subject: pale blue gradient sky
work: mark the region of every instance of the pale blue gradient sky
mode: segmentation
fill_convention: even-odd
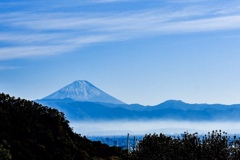
[[[240,4],[238,0],[227,1],[211,0],[211,2],[204,0],[101,0],[79,0],[59,1],[55,0],[49,1],[25,0],[21,1],[13,0],[2,0],[0,4],[0,91],[19,97],[33,100],[42,98],[76,80],[87,80],[109,94],[127,103],[138,103],[146,105],[154,105],[169,99],[176,99],[191,103],[220,103],[227,104],[240,103]]]

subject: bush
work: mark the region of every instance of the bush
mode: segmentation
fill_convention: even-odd
[[[186,133],[181,137],[174,137],[166,136],[163,134],[152,134],[146,135],[140,143],[139,142],[138,149],[133,154],[134,159],[143,160],[162,160],[160,159],[167,160],[189,160],[187,159],[198,160],[239,160],[240,157],[239,140],[236,140],[236,135],[234,138],[234,143],[233,147],[228,145],[229,140],[229,136],[224,132],[222,134],[221,130],[219,131],[212,131],[212,133],[209,132],[208,135],[205,135],[200,139],[197,133],[191,134]]]

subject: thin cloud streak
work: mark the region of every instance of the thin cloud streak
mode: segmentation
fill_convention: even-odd
[[[102,42],[106,41],[110,41],[109,40],[108,36],[104,35],[105,36],[97,36],[93,35],[95,36],[80,37],[76,38],[68,38],[67,40],[63,40],[57,43],[59,43],[60,44],[44,46],[39,45],[33,46],[28,46],[4,47],[0,48],[0,60],[7,60],[17,58],[30,57],[34,56],[38,56],[53,55],[65,53],[80,47],[83,47],[90,44]]]
[[[0,66],[0,71],[5,70],[12,70],[19,69],[21,67],[8,66]]]
[[[56,34],[48,33],[42,33],[34,34],[36,33],[31,34],[27,34],[22,32],[18,32],[14,33],[0,33],[0,43],[1,41],[6,42],[10,42],[12,44],[19,44],[23,45],[37,43],[43,43],[45,44],[46,42],[54,44],[58,42],[60,38],[61,39],[66,38],[66,35],[64,34],[59,34],[61,33]]]
[[[208,0],[167,0],[168,2],[175,3],[194,3],[205,2]]]
[[[230,16],[213,18],[196,20],[179,22],[170,23],[158,28],[156,26],[156,31],[163,32],[171,33],[176,32],[174,33],[182,32],[186,33],[191,32],[195,32],[210,31],[219,30],[238,29],[240,28],[240,15],[238,16]]]
[[[219,30],[225,30],[240,29],[240,14],[237,10],[238,6],[233,7],[234,12],[221,7],[200,9],[202,7],[194,6],[193,8],[189,7],[169,12],[163,9],[159,11],[155,11],[149,10],[132,12],[112,13],[114,14],[104,13],[95,14],[85,13],[76,13],[72,14],[68,12],[66,13],[60,12],[54,13],[30,13],[26,12],[4,13],[0,16],[0,26],[4,26],[6,28],[14,29],[14,33],[8,30],[0,32],[0,41],[11,46],[11,47],[0,48],[0,60],[12,59],[40,55],[50,55],[67,52],[88,45],[95,43],[118,41],[149,36],[156,36],[166,34],[171,34],[214,31]],[[101,0],[97,2],[109,2],[118,1],[118,0]]]
[[[52,55],[61,53],[65,52],[69,50],[69,48],[57,46],[25,46],[23,47],[10,47],[0,48],[0,60],[5,60],[19,58],[26,57],[39,56],[48,55]]]
[[[94,3],[108,3],[121,2],[130,2],[135,0],[91,0],[87,2]]]

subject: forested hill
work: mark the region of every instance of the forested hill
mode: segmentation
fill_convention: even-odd
[[[115,157],[123,159],[123,151],[118,148],[108,146],[99,142],[93,142],[82,136],[73,132],[69,125],[69,121],[65,118],[64,114],[55,109],[49,108],[41,105],[35,102],[13,97],[0,92],[0,159],[27,160],[25,159],[37,160],[60,159],[69,160],[76,159],[80,160],[89,159],[107,159]]]

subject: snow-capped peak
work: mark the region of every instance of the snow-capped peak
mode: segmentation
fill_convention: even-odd
[[[124,104],[121,101],[109,95],[96,87],[87,81],[85,80],[77,80],[79,81],[74,81],[74,82],[66,86],[55,92],[44,98],[42,99],[63,99],[70,98],[77,101],[81,101],[98,102],[110,103],[119,104]]]

